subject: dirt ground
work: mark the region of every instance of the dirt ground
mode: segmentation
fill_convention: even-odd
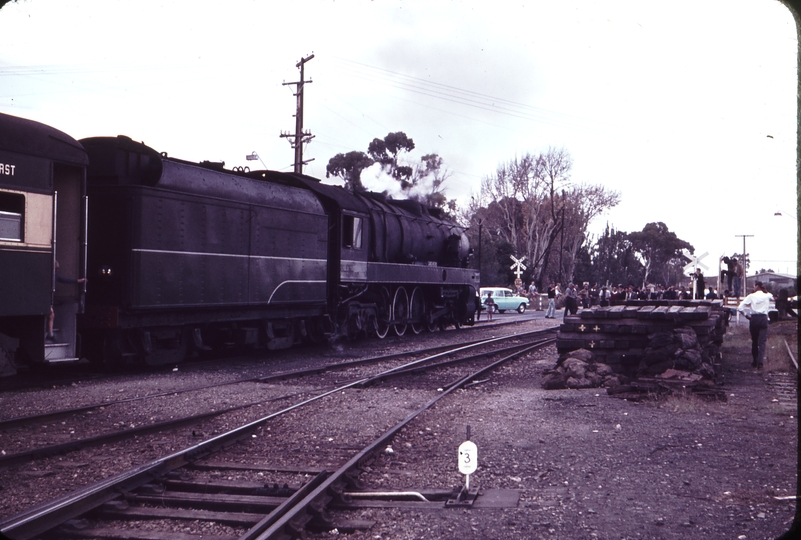
[[[787,348],[797,360],[797,321],[786,321],[770,325],[765,370],[752,370],[747,320],[731,323],[723,345],[719,377],[727,401],[704,401],[690,394],[636,402],[609,396],[604,389],[543,390],[542,373],[556,364],[556,347],[534,353],[451,395],[399,433],[392,443],[393,452],[380,455],[359,477],[367,490],[395,491],[446,490],[463,486],[466,479],[458,471],[457,449],[466,437],[466,425],[471,425],[471,439],[478,447],[478,467],[469,484],[484,494],[496,489],[516,494],[516,503],[507,507],[462,509],[370,508],[335,513],[336,520],[371,523],[370,527],[327,531],[310,536],[317,539],[337,537],[358,540],[398,540],[663,539],[667,540],[708,539],[760,540],[777,538],[790,529],[796,514],[798,436],[797,375]],[[0,480],[5,516],[116,472],[110,469],[106,447],[66,458],[52,458],[47,472],[6,470]],[[110,384],[90,383],[4,395],[8,413],[30,402],[51,407],[101,401],[110,391],[149,394],[169,387],[175,377],[226,377],[225,373],[206,374],[184,370],[133,376],[128,384],[114,378]],[[513,327],[476,326],[476,336],[516,333],[561,323],[540,318]],[[157,445],[149,455],[138,444],[115,457],[114,465],[123,470],[128,459],[133,464],[163,456]],[[361,390],[361,401],[375,400],[376,411],[386,404],[388,387]],[[327,435],[336,415],[324,414],[310,430]],[[270,457],[269,448],[258,448],[260,460],[288,459],[284,455]],[[429,335],[439,340],[461,337],[454,331]],[[355,426],[368,429],[363,417],[348,417]],[[377,343],[366,342],[366,354],[374,354]],[[295,455],[299,463],[308,463],[308,454]],[[33,502],[20,506],[20,496]],[[78,470],[68,464],[81,463]]]
[[[456,468],[456,449],[465,437],[465,426],[469,424],[478,450],[478,467],[469,484],[482,490],[503,489],[520,493],[517,507],[463,510],[364,509],[345,513],[341,518],[376,521],[371,528],[355,532],[329,531],[318,536],[376,540],[447,539],[692,539],[699,538],[752,540],[777,538],[790,530],[796,511],[798,449],[798,405],[788,346],[797,360],[797,322],[771,324],[765,370],[751,369],[750,338],[745,320],[739,325],[733,321],[725,338],[720,377],[727,401],[704,401],[691,395],[636,402],[608,396],[604,390],[543,390],[539,384],[543,371],[555,364],[555,355],[532,357],[523,371],[520,365],[508,366],[489,381],[466,390],[460,400],[430,413],[400,434],[393,444],[394,455],[381,457],[362,478],[370,490],[396,490],[465,485]]]

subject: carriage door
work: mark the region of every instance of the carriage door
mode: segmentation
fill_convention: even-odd
[[[84,297],[87,284],[73,283],[76,279],[86,277],[85,227],[86,207],[83,193],[84,177],[84,169],[55,163],[53,174],[55,195],[54,199],[53,264],[53,285],[54,337],[46,342],[45,362],[53,362],[75,360],[77,355],[76,344],[76,315],[83,311]],[[56,260],[59,267],[57,273],[68,281],[56,280]]]

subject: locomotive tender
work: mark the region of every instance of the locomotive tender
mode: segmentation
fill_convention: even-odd
[[[141,362],[158,366],[180,362],[190,352],[233,346],[283,348],[298,342],[359,336],[413,333],[472,322],[479,272],[466,268],[470,253],[464,229],[440,214],[413,201],[395,201],[374,193],[352,193],[301,174],[266,171],[225,170],[219,163],[192,163],[167,156],[124,136],[88,138],[78,142],[41,124],[0,114],[0,159],[20,170],[25,149],[8,141],[22,139],[10,132],[26,132],[44,142],[57,132],[70,152],[67,157],[48,147],[39,152],[52,171],[61,171],[70,181],[51,179],[39,185],[18,173],[16,185],[0,174],[0,292],[36,292],[36,301],[23,297],[0,313],[0,352],[34,363],[81,357],[114,365]],[[55,344],[44,342],[44,326],[50,307],[57,258],[65,276],[89,278],[88,287],[59,282],[55,287],[56,325],[60,330]],[[20,250],[33,242],[41,261],[36,273],[26,270]],[[37,207],[38,216],[17,210],[29,201]],[[24,220],[21,234],[1,232]],[[50,234],[29,236],[41,228]],[[61,347],[59,354],[43,352]],[[18,328],[25,317],[27,330]]]

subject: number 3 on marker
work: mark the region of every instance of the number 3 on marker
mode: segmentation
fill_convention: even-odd
[[[472,441],[466,441],[460,445],[458,450],[459,460],[459,472],[466,475],[472,474],[477,468],[477,447]]]

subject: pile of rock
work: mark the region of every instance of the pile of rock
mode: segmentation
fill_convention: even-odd
[[[626,376],[616,375],[609,365],[595,361],[595,356],[590,350],[580,349],[560,355],[556,367],[545,371],[542,384],[544,389],[587,388],[601,387],[608,388],[617,386],[627,380]]]

